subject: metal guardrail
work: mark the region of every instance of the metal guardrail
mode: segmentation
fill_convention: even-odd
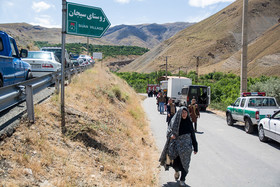
[[[32,88],[32,94],[35,94],[39,92],[43,89],[53,84],[56,84],[56,89],[60,88],[58,87],[59,83],[61,80],[61,72],[54,72],[41,77],[34,78],[29,80],[12,85],[0,88],[0,112],[25,100],[26,98],[26,89],[28,86]],[[82,67],[75,68],[77,67],[67,69],[65,70],[65,74],[66,80],[71,81],[71,77],[76,74],[80,73],[89,68],[93,66],[82,66]]]

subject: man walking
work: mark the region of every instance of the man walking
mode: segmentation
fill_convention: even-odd
[[[194,125],[194,129],[196,133],[197,131],[197,118],[200,117],[200,114],[198,106],[196,103],[196,99],[194,98],[193,98],[190,105],[188,107],[190,114],[191,119]]]
[[[160,112],[160,114],[164,114],[164,107],[165,99],[161,91],[159,94],[158,100]]]

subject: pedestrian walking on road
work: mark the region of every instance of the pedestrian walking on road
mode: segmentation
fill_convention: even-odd
[[[164,106],[164,111],[167,111],[167,106],[169,98],[168,99],[167,94],[164,94],[165,101]]]
[[[196,99],[193,98],[190,105],[188,107],[190,114],[191,119],[193,123],[195,132],[197,132],[197,118],[201,117],[200,116],[199,108],[197,104],[196,103]]]
[[[180,176],[180,186],[186,186],[185,179],[188,173],[191,156],[193,149],[195,155],[198,151],[198,144],[196,140],[195,134],[188,110],[186,107],[181,107],[176,113],[172,119],[170,123],[170,127],[168,129],[167,136],[167,140],[159,160],[162,166],[164,166],[167,171],[171,165],[175,170],[175,180],[178,180]],[[181,178],[179,172],[181,170]]]
[[[164,114],[164,107],[165,99],[161,91],[159,94],[158,100],[159,106],[160,114]]]
[[[167,106],[167,115],[166,122],[168,123],[168,127],[169,125],[171,120],[174,115],[175,115],[176,111],[176,106],[173,102],[171,98],[169,98]]]

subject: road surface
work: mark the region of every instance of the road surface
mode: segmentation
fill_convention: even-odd
[[[221,187],[280,187],[280,144],[276,142],[272,141],[268,143],[264,143],[260,142],[256,133],[252,135],[245,133],[242,126],[238,125],[231,126],[227,126],[225,118],[216,115],[210,112],[203,112],[198,120],[198,132],[196,136],[198,143],[198,153],[192,156],[189,172],[186,179],[187,186],[202,187],[210,186]],[[150,126],[160,153],[163,149],[166,139],[166,132],[167,126],[166,121],[166,115],[161,115],[157,110],[155,97],[144,99],[143,106],[150,122]],[[178,186],[174,179],[174,171],[171,167],[169,171],[165,171],[161,166],[160,179],[160,186],[169,187]]]

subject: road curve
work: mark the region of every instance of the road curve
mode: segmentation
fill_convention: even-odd
[[[198,133],[196,133],[198,144],[198,154],[192,156],[189,173],[186,179],[187,186],[202,187],[208,186],[223,187],[280,187],[280,144],[276,142],[263,143],[259,141],[257,134],[251,135],[245,133],[242,126],[237,125],[233,126],[227,126],[225,119],[210,112],[203,112],[198,120]],[[155,96],[152,98],[148,98],[143,101],[143,106],[148,118],[152,132],[160,153],[164,146],[166,139],[166,132],[167,126],[166,121],[166,115],[162,115],[157,112]],[[178,186],[173,177],[174,173],[172,168],[166,172],[162,166],[159,178],[160,186],[169,187]]]

